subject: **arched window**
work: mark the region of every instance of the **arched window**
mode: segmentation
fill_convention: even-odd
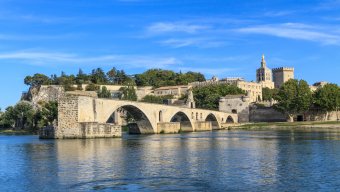
[[[163,120],[162,115],[162,111],[159,111],[159,122],[162,122]]]

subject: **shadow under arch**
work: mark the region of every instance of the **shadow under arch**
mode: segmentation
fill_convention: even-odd
[[[185,113],[181,112],[177,112],[171,119],[170,122],[180,122],[180,130],[184,132],[192,132],[194,130],[191,122],[189,118]]]
[[[220,127],[219,123],[217,119],[214,114],[210,113],[206,118],[205,121],[210,122],[211,122],[212,128],[213,129],[219,129]]]
[[[233,118],[230,116],[228,116],[227,120],[226,118],[226,123],[234,123],[235,122]]]
[[[151,134],[155,133],[151,123],[149,119],[142,110],[135,106],[131,105],[124,105],[119,107],[111,114],[106,123],[114,123],[122,125],[127,125],[129,134]],[[119,122],[119,118],[122,118],[122,122]]]

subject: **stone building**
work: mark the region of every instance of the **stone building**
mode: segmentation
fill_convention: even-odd
[[[180,85],[176,86],[169,86],[156,88],[154,91],[154,95],[157,96],[173,95],[176,98],[178,98],[182,96],[187,94],[189,89],[193,86],[190,85]]]
[[[258,84],[259,82],[262,86],[262,88],[268,87],[268,88],[272,89],[274,88],[274,84],[273,79],[272,70],[267,67],[264,55],[262,55],[261,67],[256,70],[256,79]]]
[[[310,86],[311,91],[314,92],[319,88],[321,88],[327,84],[329,84],[329,83],[325,81],[320,81],[322,82],[317,82]]]
[[[291,79],[294,79],[294,68],[286,67],[279,67],[281,68],[276,68],[272,70],[273,72],[273,78],[275,86],[275,88],[279,88],[286,82]]]
[[[238,114],[238,121],[241,122],[249,122],[249,111],[250,101],[251,103],[250,97],[243,95],[228,95],[224,97],[222,97],[220,98],[219,103],[219,111],[227,112],[229,113]]]

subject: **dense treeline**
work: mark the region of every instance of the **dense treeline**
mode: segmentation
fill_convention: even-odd
[[[39,108],[34,108],[30,102],[25,101],[21,101],[14,106],[7,107],[5,111],[0,113],[0,128],[16,128],[30,131],[31,132],[36,133],[40,128],[48,125],[52,125],[57,119],[58,115],[58,111],[57,102],[52,101],[45,103],[40,103]]]
[[[307,82],[303,80],[299,80],[291,79],[283,84],[281,88],[277,90],[265,90],[264,94],[268,100],[272,98],[278,102],[274,107],[287,115],[289,121],[293,121],[293,117],[298,114],[304,114],[312,110],[316,110],[321,112],[325,114],[325,120],[327,120],[329,112],[338,111],[340,107],[340,87],[336,84],[327,84],[318,88],[315,92],[312,92]]]
[[[224,84],[220,84],[218,85],[214,85],[202,87],[197,87],[193,89],[194,100],[196,101],[196,107],[205,109],[218,110],[219,108],[219,98],[228,95],[246,94],[244,93],[246,92],[234,85]]]
[[[145,71],[144,73],[135,75],[135,79],[137,87],[138,86],[151,86],[155,87],[168,86],[181,85],[185,85],[192,82],[199,81],[205,81],[205,78],[203,74],[194,72],[181,73],[176,73],[170,70],[152,69]]]
[[[70,91],[78,89],[82,91],[82,84],[90,84],[88,90],[98,90],[95,85],[120,85],[133,84],[139,86],[150,86],[157,87],[164,86],[181,85],[196,81],[204,81],[205,79],[204,75],[200,73],[193,72],[181,73],[177,73],[170,70],[154,69],[148,70],[141,74],[137,74],[133,76],[126,74],[124,70],[118,70],[114,68],[106,72],[100,68],[91,70],[93,71],[89,74],[85,74],[80,68],[77,75],[66,75],[63,71],[59,77],[55,73],[49,77],[43,74],[34,74],[33,76],[29,76],[25,77],[24,82],[25,84],[30,86],[49,85],[63,85],[66,91]],[[72,86],[74,85],[79,85],[76,87]]]
[[[153,103],[159,104],[163,104],[164,102],[164,100],[172,99],[175,97],[172,95],[157,96],[153,95],[149,95],[145,96],[142,100],[142,102]]]

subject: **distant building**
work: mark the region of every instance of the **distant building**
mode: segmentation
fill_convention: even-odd
[[[182,96],[187,94],[189,89],[193,86],[190,85],[180,85],[176,86],[169,86],[156,88],[154,91],[154,95],[157,96],[173,95],[176,98],[178,98]]]
[[[276,68],[272,70],[273,72],[273,78],[275,86],[275,88],[279,88],[286,82],[291,79],[294,79],[294,68],[284,67],[279,67],[281,68]]]
[[[311,91],[314,92],[319,88],[321,88],[327,84],[329,84],[329,83],[325,81],[320,81],[322,82],[317,82],[310,86]]]
[[[237,122],[249,122],[249,112],[250,102],[250,97],[242,95],[228,95],[224,97],[222,97],[220,98],[219,103],[219,111],[223,111],[224,112],[238,114],[239,121]]]
[[[266,66],[266,62],[263,54],[262,56],[261,67],[256,70],[256,75],[257,83],[259,83],[263,86],[261,87],[264,88],[266,87],[272,89],[274,88],[274,84],[273,79],[272,70],[270,69]]]

